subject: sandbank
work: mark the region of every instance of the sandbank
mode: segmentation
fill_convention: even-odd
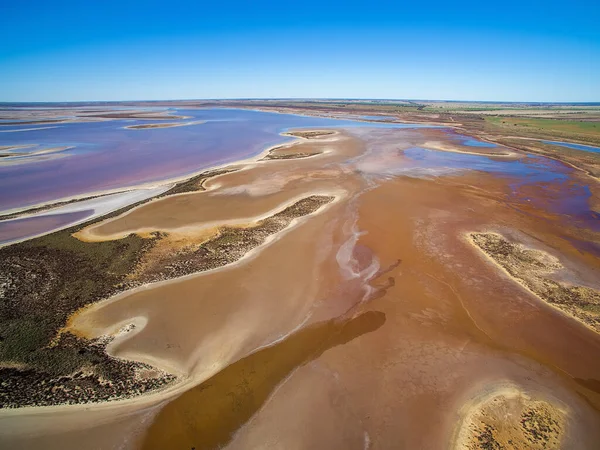
[[[149,124],[129,125],[122,128],[129,129],[133,129],[137,130],[144,129],[167,128],[186,126],[197,125],[205,123],[205,121],[192,121],[194,122],[174,123],[159,123]]]

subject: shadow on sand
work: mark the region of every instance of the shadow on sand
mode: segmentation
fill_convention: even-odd
[[[362,335],[377,330],[385,323],[386,318],[384,312],[370,311],[353,318],[334,319],[309,326],[297,332],[278,344],[265,348],[234,363],[200,385],[186,392],[163,408],[148,431],[143,443],[142,449],[158,449],[175,448],[183,450],[195,450],[221,448],[231,440],[233,433],[245,423],[260,409],[276,386],[295,369],[317,358],[327,350],[349,342]]]

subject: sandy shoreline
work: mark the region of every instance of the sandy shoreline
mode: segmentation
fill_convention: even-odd
[[[209,194],[223,188],[218,181],[226,177],[236,177],[240,175],[240,171],[244,171],[263,166],[269,167],[274,164],[285,160],[267,160],[263,158],[281,146],[271,146],[253,158],[245,159],[229,165],[217,166],[206,172],[223,169],[238,169],[233,174],[225,173],[210,178],[209,183],[204,182],[203,192]],[[117,239],[132,232],[145,233],[156,230],[156,228],[145,228],[129,229],[118,234],[102,235],[102,237],[94,236],[93,230],[98,228],[107,226],[113,222],[120,221],[139,210],[148,207],[143,204],[130,209],[121,215],[86,228],[76,235],[81,239],[89,241],[112,239]],[[249,216],[232,220],[224,220],[204,222],[203,227],[208,228],[221,224],[226,225],[241,225],[248,222],[261,220],[271,215],[271,210],[260,215]],[[332,193],[338,196],[342,195],[340,191],[314,190],[308,190],[300,194],[288,198],[284,203],[278,204],[277,208],[288,206],[303,196],[310,194],[314,195]],[[336,132],[324,139],[319,139],[319,144],[335,143],[339,132]],[[164,227],[160,230],[175,232],[179,231],[184,232],[186,228]],[[171,194],[170,198],[193,196],[198,194],[192,193]],[[293,149],[302,141],[298,140],[286,145],[286,149]],[[329,152],[325,151],[313,156],[327,155]],[[299,158],[304,160],[307,158]]]
[[[263,150],[257,155],[231,162],[219,164],[200,169],[189,174],[153,182],[147,182],[129,186],[99,191],[94,191],[53,200],[23,207],[0,211],[0,218],[7,215],[22,214],[26,214],[28,210],[51,206],[58,203],[74,202],[78,200],[124,192],[139,189],[147,189],[158,188],[166,185],[170,185],[184,181],[207,172],[254,163],[259,161],[269,154],[273,150],[283,144],[275,144]],[[282,131],[281,135],[288,137],[293,136]],[[297,142],[301,142],[301,138],[297,138]]]

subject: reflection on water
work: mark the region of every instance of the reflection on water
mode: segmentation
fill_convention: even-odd
[[[518,180],[514,183],[515,188],[522,184],[529,184],[559,182],[567,179],[571,169],[554,160],[530,156],[520,159],[509,159],[498,157],[491,157],[474,154],[445,151],[441,151],[419,147],[412,147],[394,154],[388,149],[373,152],[365,157],[359,164],[359,169],[368,172],[386,175],[403,175],[419,177],[429,175],[433,176],[454,173],[469,170],[474,170],[497,174],[510,176]]]

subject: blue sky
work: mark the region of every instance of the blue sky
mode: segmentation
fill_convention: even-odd
[[[306,0],[301,2],[171,1],[7,1],[0,3],[0,101],[69,101],[265,97],[392,98],[521,101],[600,101],[600,0],[555,1],[479,1],[347,2]]]

